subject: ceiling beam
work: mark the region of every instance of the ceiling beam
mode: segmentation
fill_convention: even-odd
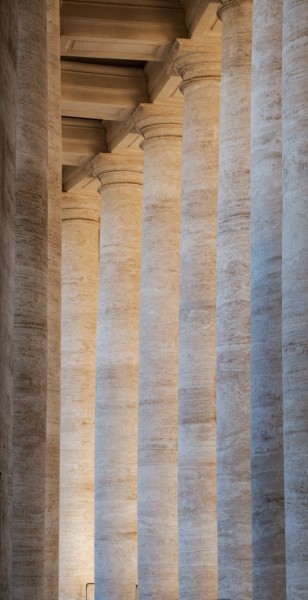
[[[186,37],[185,16],[183,9],[178,2],[177,8],[171,8],[159,6],[141,6],[110,4],[95,2],[71,0],[65,0],[61,9],[61,56],[113,59],[120,59],[150,61],[162,60],[175,37]]]
[[[66,117],[62,119],[62,165],[79,166],[86,162],[97,153],[106,151],[105,130],[102,125],[101,121],[86,119],[68,118]]]
[[[66,61],[61,61],[62,93],[62,116],[79,117],[93,119],[121,121],[125,120],[135,106],[141,102],[148,102],[147,79],[142,69],[136,69],[121,67],[114,67]]]
[[[189,37],[193,39],[201,38],[207,33],[213,30],[218,20],[216,15],[217,9],[220,6],[220,2],[216,0],[181,0],[185,13],[185,22]]]

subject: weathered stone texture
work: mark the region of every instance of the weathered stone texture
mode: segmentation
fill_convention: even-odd
[[[308,53],[308,3],[304,0],[284,0],[283,25],[283,249],[283,268],[282,281],[283,303],[283,382],[284,416],[285,502],[287,585],[287,600],[305,600],[308,596],[308,473],[307,468],[308,446],[308,192],[308,80],[307,75]]]
[[[141,223],[143,157],[130,152],[127,156],[102,154],[93,161],[94,170],[101,183],[101,219],[99,297],[98,308],[95,446],[95,597],[113,600],[135,600],[137,577],[137,449],[139,306],[140,281]]]
[[[253,28],[252,79],[251,180],[251,455],[252,513],[253,599],[258,600],[285,599],[284,491],[282,370],[282,333],[281,328],[282,306],[281,286],[282,218],[281,103],[282,19],[282,0],[271,1],[259,0],[254,5]]]
[[[16,237],[14,331],[14,416],[13,439],[13,528],[12,597],[16,600],[44,598],[45,490],[45,458],[47,379],[47,206],[48,199],[47,182],[47,152],[48,142],[47,119],[47,31],[46,6],[44,0],[18,0],[18,28],[17,110],[16,163]]]
[[[1,351],[0,368],[0,596],[2,600],[11,600],[11,479],[12,457],[12,392],[13,380],[12,376],[13,366],[12,346],[13,342],[13,302],[14,280],[14,229],[15,207],[15,158],[16,96],[17,27],[17,17],[16,2],[12,0],[3,0],[0,4],[0,347]]]
[[[99,194],[67,194],[62,195],[62,273],[61,400],[60,509],[60,549],[59,600],[84,600],[86,584],[94,581],[94,439],[96,330],[99,250],[98,245],[99,221]]]
[[[152,111],[157,111],[157,116],[142,109],[137,117],[138,126],[145,137],[142,145],[144,149],[144,171],[140,311],[139,400],[138,425],[138,568],[139,600],[173,600],[178,597],[177,486],[177,461],[178,429],[177,424],[178,352],[180,215],[182,141],[180,124],[176,116],[160,115],[158,107]]]
[[[45,600],[58,600],[59,542],[59,488],[60,466],[60,339],[61,317],[61,240],[62,230],[61,207],[62,194],[61,135],[61,93],[60,70],[60,14],[59,0],[47,0],[48,84],[48,369],[47,392],[46,445],[46,504],[45,527]]]
[[[218,173],[220,64],[218,55],[216,65],[207,63],[209,57],[204,53],[187,55],[179,50],[175,65],[176,69],[184,78],[182,89],[184,96],[183,157],[181,219],[180,315],[179,330],[179,448],[178,466],[179,512],[179,576],[180,596],[182,600],[187,598],[216,600],[218,596],[217,583],[216,469],[216,233]]]
[[[222,23],[222,59],[219,184],[217,259],[217,490],[219,597],[240,600],[250,600],[252,596],[250,459],[250,238],[249,234],[250,216],[249,198],[250,144],[251,41],[252,29],[252,0],[242,0],[238,2],[223,2],[227,5],[221,13]]]

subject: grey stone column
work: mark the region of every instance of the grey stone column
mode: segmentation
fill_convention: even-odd
[[[222,60],[218,223],[217,256],[217,501],[218,537],[219,597],[240,600],[250,600],[252,595],[250,440],[250,201],[250,106],[251,82],[252,0],[224,0],[219,12],[222,22]]]
[[[282,311],[281,278],[282,225],[281,128],[281,73],[282,51],[282,0],[271,1],[259,0],[254,3],[253,28],[252,76],[251,181],[251,451],[253,594],[254,600],[285,599],[285,571],[283,429],[282,371],[282,336],[281,325]]]
[[[97,343],[96,414],[95,427],[95,595],[97,599],[122,600],[134,600],[137,581],[137,428],[138,406],[138,360],[141,227],[143,157],[132,152],[126,156],[106,154],[98,155],[92,163],[94,172],[100,181],[101,209],[100,262]]]
[[[179,521],[179,582],[181,599],[208,600],[218,600],[217,582],[216,468],[216,241],[219,129],[220,74],[220,38],[201,44],[195,44],[187,40],[178,40],[170,56],[177,71],[183,78],[181,89],[184,95],[183,154],[181,219],[180,319],[179,330],[179,443],[178,455]]]
[[[62,215],[62,281],[61,390],[60,519],[60,547],[59,600],[84,600],[85,596],[86,584],[94,581],[94,441],[96,332],[99,254],[99,196],[95,193],[68,194],[63,194]]]
[[[17,49],[17,17],[16,2],[11,0],[3,0],[0,4],[0,346],[1,350],[0,371],[0,474],[0,520],[1,524],[0,577],[0,597],[4,600],[11,600],[11,508],[12,430],[12,398],[13,376],[13,358],[12,354],[13,334],[14,260],[15,181],[16,174],[15,165],[16,141],[15,137],[16,121],[16,71]]]
[[[13,439],[13,509],[12,522],[13,544],[12,579],[12,597],[16,600],[44,597],[45,498],[45,466],[47,379],[47,247],[48,189],[47,176],[48,168],[47,157],[48,139],[47,116],[47,26],[46,5],[44,0],[18,0],[17,134],[16,145],[16,242],[14,328],[14,416]]]
[[[62,199],[61,128],[61,93],[60,70],[60,23],[59,0],[47,0],[48,79],[48,360],[46,438],[46,504],[45,527],[45,600],[58,600],[59,546],[59,488],[60,466],[60,340],[61,318],[61,244],[62,226],[61,203]]]
[[[142,104],[132,116],[144,138],[144,174],[141,273],[140,315],[139,396],[138,429],[138,570],[139,600],[176,600],[178,596],[178,517],[177,504],[178,500],[177,473],[178,411],[177,405],[178,383],[179,264],[180,244],[180,213],[182,138],[181,111],[177,116],[176,111]]]
[[[308,197],[307,193],[308,181],[308,84],[307,74],[308,54],[308,3],[304,0],[284,0],[283,25],[283,199],[283,256],[282,279],[283,303],[283,386],[284,408],[285,515],[286,532],[287,600],[305,600],[308,596],[308,473],[307,468],[308,446]]]

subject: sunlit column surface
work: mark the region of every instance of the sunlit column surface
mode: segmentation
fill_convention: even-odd
[[[176,600],[178,596],[178,516],[177,463],[178,411],[177,404],[178,370],[179,273],[180,237],[180,211],[182,138],[181,109],[177,115],[174,106],[172,111],[148,105],[141,105],[132,116],[145,139],[142,143],[144,151],[144,173],[141,264],[139,384],[138,441],[138,568],[139,600]]]
[[[250,138],[251,52],[252,20],[252,0],[223,0],[219,13],[222,23],[222,59],[219,180],[217,259],[217,492],[219,597],[240,600],[251,600],[252,594],[251,517],[250,442],[250,208],[249,204]]]
[[[190,41],[180,40],[175,44],[170,57],[177,71],[183,78],[181,89],[184,95],[183,152],[181,219],[180,315],[179,332],[179,494],[179,582],[181,599],[208,600],[217,600],[217,540],[216,507],[216,243],[219,128],[220,80],[220,36],[205,43],[194,44]]]
[[[134,600],[137,581],[137,433],[139,309],[141,233],[142,184],[143,156],[130,151],[126,156],[106,154],[100,154],[92,162],[94,172],[100,182],[101,207],[100,260],[97,342],[96,408],[95,433],[95,597],[99,600],[105,598],[111,600]]]
[[[94,429],[96,333],[99,255],[99,194],[95,193],[63,194],[62,199],[62,274],[61,397],[60,512],[60,587],[59,600],[85,600],[86,583],[94,581]]]

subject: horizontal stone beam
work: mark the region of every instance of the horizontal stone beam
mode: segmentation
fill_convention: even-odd
[[[193,2],[190,0],[181,0],[185,11],[185,24],[190,37],[194,39],[202,38],[205,32],[211,31],[215,28],[217,28],[217,21],[218,19],[216,14],[217,10],[220,5],[220,2],[216,0],[196,0]],[[219,25],[217,29],[221,29]]]
[[[186,36],[185,17],[184,11],[179,2],[173,4],[171,8],[163,5],[153,6],[112,5],[103,3],[68,0],[63,3],[61,10],[61,55],[65,56],[106,58],[150,61],[162,60],[174,38]]]
[[[64,165],[79,166],[83,164],[98,153],[106,151],[105,130],[102,125],[101,121],[88,119],[66,118],[62,118],[62,162]]]
[[[148,102],[147,79],[142,69],[119,67],[115,67],[66,61],[62,61],[61,65],[62,85],[62,116],[77,117],[93,119],[121,121],[125,120],[135,106],[142,102]]]

